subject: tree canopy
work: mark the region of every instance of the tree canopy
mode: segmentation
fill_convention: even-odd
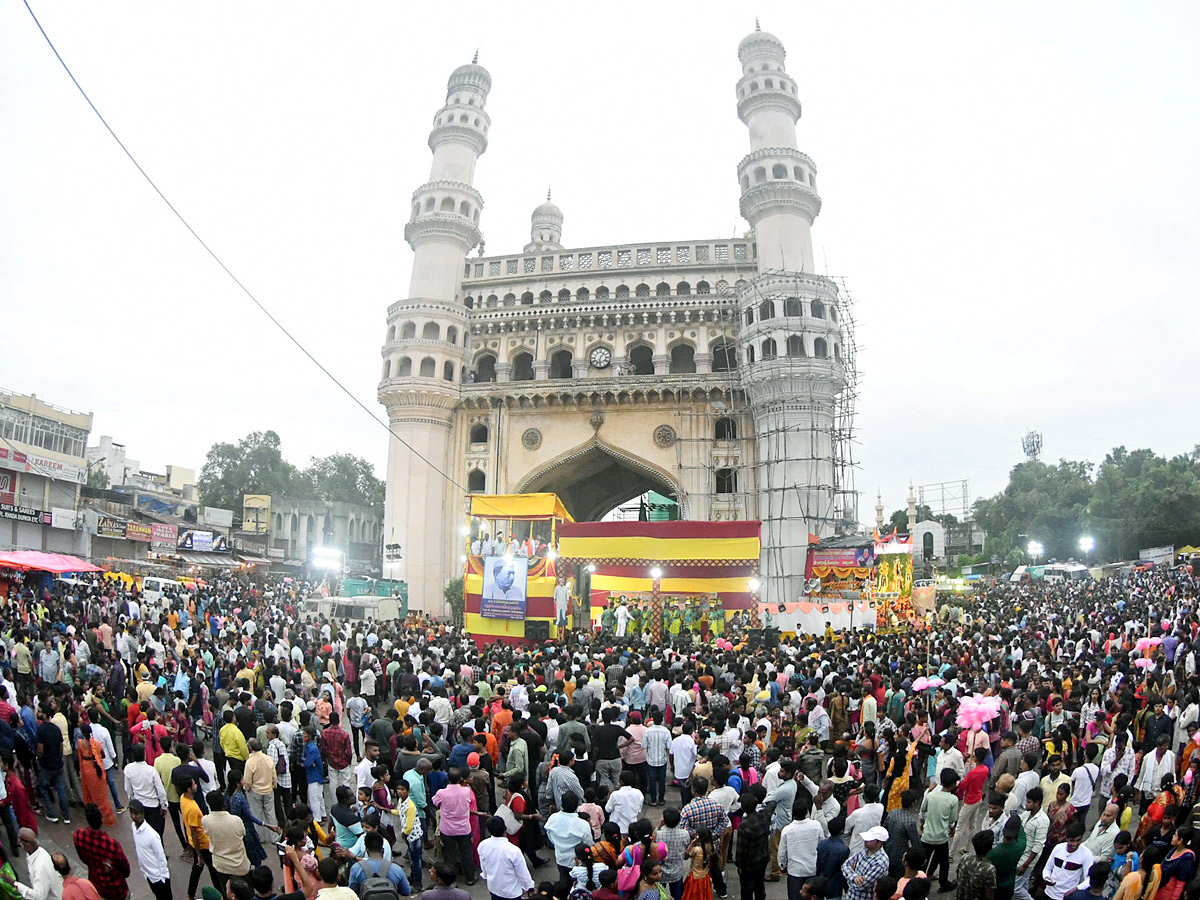
[[[1004,490],[992,497],[979,499],[974,506],[975,519],[988,533],[988,551],[1007,558],[1024,549],[1030,541],[1038,541],[1045,547],[1044,559],[1084,558],[1079,539],[1087,535],[1096,540],[1092,560],[1133,559],[1143,547],[1172,544],[1177,547],[1200,541],[1200,449],[1167,459],[1147,449],[1128,451],[1124,446],[1115,448],[1098,467],[1088,462],[1061,460],[1055,465],[1038,461],[1024,462],[1014,467]]]
[[[205,505],[240,511],[244,494],[283,494],[335,502],[339,501],[379,507],[383,505],[384,485],[375,475],[372,465],[366,459],[347,453],[333,454],[322,458],[312,457],[308,467],[302,470],[284,459],[278,434],[269,430],[253,432],[234,443],[221,442],[214,444],[208,453],[199,480],[200,497]]]

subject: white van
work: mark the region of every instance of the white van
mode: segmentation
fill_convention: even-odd
[[[155,576],[145,576],[143,580],[143,601],[155,604],[161,604],[168,591],[172,592],[177,597],[183,597],[187,592],[186,586],[176,580]]]
[[[308,598],[305,602],[305,613],[316,618],[320,616],[342,622],[359,623],[370,619],[376,622],[385,621],[398,621],[401,617],[401,599],[394,597],[363,596],[341,598],[333,597],[328,598],[317,596]]]

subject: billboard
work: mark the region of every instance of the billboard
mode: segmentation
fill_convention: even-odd
[[[204,506],[202,509],[203,523],[207,525],[219,528],[229,528],[232,526],[233,516],[232,510]]]
[[[1174,557],[1174,546],[1162,546],[1139,550],[1138,559],[1153,563],[1155,565],[1169,566],[1173,563]]]
[[[177,549],[181,550],[201,552],[228,552],[229,548],[225,536],[210,531],[189,529],[178,533]]]
[[[148,543],[152,541],[152,530],[150,525],[141,523],[129,522],[126,525],[126,539],[131,540]]]
[[[862,547],[858,548],[828,549],[817,549],[812,552],[812,563],[814,567],[823,566],[843,568],[858,567],[866,567],[872,564],[873,551],[871,547]]]
[[[877,557],[877,567],[874,593],[877,598],[908,598],[912,596],[913,562],[911,554],[897,553]]]
[[[526,613],[528,559],[521,557],[502,557],[485,557],[484,564],[482,594],[480,615],[490,618],[524,620]]]
[[[120,538],[122,539],[126,537],[126,522],[110,517],[101,515],[97,517],[96,534],[103,537]]]

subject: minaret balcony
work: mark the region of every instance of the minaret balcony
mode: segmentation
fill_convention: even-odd
[[[743,190],[740,201],[740,213],[754,226],[767,215],[786,213],[801,214],[811,222],[819,214],[822,202],[814,187],[789,179],[770,179]]]

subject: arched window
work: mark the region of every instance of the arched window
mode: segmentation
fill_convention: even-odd
[[[542,303],[549,303],[553,300],[553,296],[550,291],[546,290],[541,292],[539,296],[539,301]]]
[[[534,301],[533,293],[527,291],[522,294],[521,299],[521,305],[532,305]]]
[[[516,295],[510,292],[504,296],[504,306],[509,307],[516,305]]]
[[[426,211],[431,211],[435,209],[436,202],[434,197],[430,197],[426,199],[425,208]]]
[[[601,301],[605,301],[609,299],[610,293],[608,287],[602,286],[597,289],[595,295],[596,300]]]
[[[486,487],[486,475],[482,470],[474,469],[469,474],[467,483],[468,491],[472,493],[480,493],[485,491]]]
[[[824,314],[825,308],[822,302],[818,300],[812,300],[810,306],[812,318],[820,319],[825,318]]]
[[[711,289],[709,283],[705,281],[700,281],[696,287],[696,293],[702,295],[706,295],[710,293]]]
[[[744,318],[747,326],[753,325],[754,321],[754,312],[753,308],[748,308],[745,312]]]
[[[750,344],[747,348],[747,355],[748,363],[753,364],[756,360],[756,349],[754,345]]]
[[[283,529],[283,518],[281,513],[277,513],[275,519],[275,531],[277,536],[282,533]]]
[[[835,359],[841,359],[841,350],[839,344],[835,343],[833,346],[833,354]]]
[[[731,468],[723,468],[716,471],[716,493],[719,495],[727,495],[737,493],[737,474],[735,469]]]
[[[629,295],[629,289],[627,285],[621,284],[616,289],[615,296],[617,301],[628,299]]]
[[[347,535],[348,541],[353,542],[357,541],[356,528],[356,524],[352,518],[348,523],[347,530]]]
[[[836,322],[837,320],[837,311],[836,306],[830,306],[828,311],[830,320]]]
[[[727,417],[722,417],[716,420],[714,428],[714,440],[737,440],[737,426],[734,419]]]
[[[772,79],[765,79],[764,84],[765,89],[774,89],[774,83]]]
[[[469,309],[474,309],[474,298],[468,294],[464,301],[464,305]]]
[[[741,186],[743,191],[749,190],[750,184],[749,176],[743,175],[741,179]]]
[[[411,376],[412,370],[412,360],[408,357],[402,357],[397,365],[396,374],[397,377],[407,377]]]
[[[585,287],[581,287],[578,291],[576,296],[577,302],[585,303],[590,300],[590,291]],[[597,297],[599,300],[599,290],[597,293]]]
[[[443,379],[450,382],[454,382],[454,364],[450,361],[445,361],[443,367]]]
[[[726,372],[736,370],[738,366],[737,353],[736,347],[729,342],[723,341],[712,346],[712,372]]]
[[[754,172],[754,179],[756,184],[761,183],[766,180],[766,171],[765,167],[757,167]]]
[[[391,360],[385,360],[383,367],[383,373],[382,377],[385,381],[390,377],[391,369]]]
[[[464,200],[460,205],[459,211],[461,215],[469,218],[471,215],[471,207],[469,203]]]
[[[764,300],[759,306],[759,312],[758,312],[760,320],[768,320],[774,318],[775,314],[775,308],[773,300]]]
[[[922,543],[923,555],[925,559],[932,559],[934,555],[934,536],[932,532],[926,531],[923,536]]]
[[[560,303],[565,303],[570,302],[572,296],[570,290],[565,288],[559,291],[558,298]]]
[[[691,287],[689,283],[685,282],[680,282],[676,287],[676,296],[687,296],[691,294]]]
[[[458,335],[456,327],[452,326],[448,326],[446,333],[446,340],[448,343],[455,344],[457,343]]]
[[[656,296],[663,297],[670,296],[671,290],[670,285],[665,282],[657,284],[655,292]]]
[[[447,197],[441,201],[440,207],[440,211],[445,211],[454,212],[455,208],[455,203],[453,198]]]
[[[787,356],[795,358],[806,356],[805,351],[803,337],[799,335],[789,335],[786,342]]]
[[[486,303],[487,308],[494,308],[498,306],[498,299],[496,294],[490,294],[487,298]]]
[[[800,166],[796,166],[793,171],[795,179],[803,184],[805,181],[803,171]]]
[[[771,359],[777,356],[776,341],[772,338],[766,338],[762,344],[761,356],[763,360]]]
[[[514,381],[530,381],[534,380],[533,360],[532,354],[526,352],[522,352],[517,354],[513,357],[511,379]]]
[[[394,341],[395,337],[396,330],[394,325],[389,326],[387,334],[387,342],[390,343]]]
[[[569,379],[573,377],[572,365],[573,359],[573,355],[569,350],[563,349],[555,352],[550,359],[550,366],[549,377],[553,379]]]
[[[637,286],[635,290],[635,296],[639,298],[646,298],[650,296],[650,290],[649,285],[642,283]]]
[[[816,338],[813,344],[814,356],[817,358],[826,358],[828,355],[827,344],[824,338]]]
[[[414,339],[416,335],[416,327],[415,323],[410,321],[405,323],[402,327],[401,336],[402,340]]]
[[[772,167],[772,175],[773,179],[788,179],[788,169],[786,165],[777,163]]]
[[[473,444],[479,444],[488,442],[488,426],[485,424],[475,424],[470,430],[469,441]]]
[[[429,377],[431,378],[436,376],[436,364],[434,359],[430,357],[425,357],[421,362],[419,372],[420,377]]]
[[[687,344],[679,344],[671,349],[670,374],[692,374],[696,372],[696,366],[694,358],[694,348]]]
[[[429,322],[424,325],[422,329],[422,340],[440,340],[440,326],[434,322]]]
[[[486,353],[479,356],[475,363],[475,378],[476,382],[494,382],[496,379],[496,357],[490,353]]]
[[[801,301],[795,298],[791,298],[784,301],[784,313],[785,317],[798,317],[803,315],[803,309]]]
[[[629,355],[630,363],[636,375],[654,375],[653,352],[651,348],[645,345],[640,345],[630,350]]]

